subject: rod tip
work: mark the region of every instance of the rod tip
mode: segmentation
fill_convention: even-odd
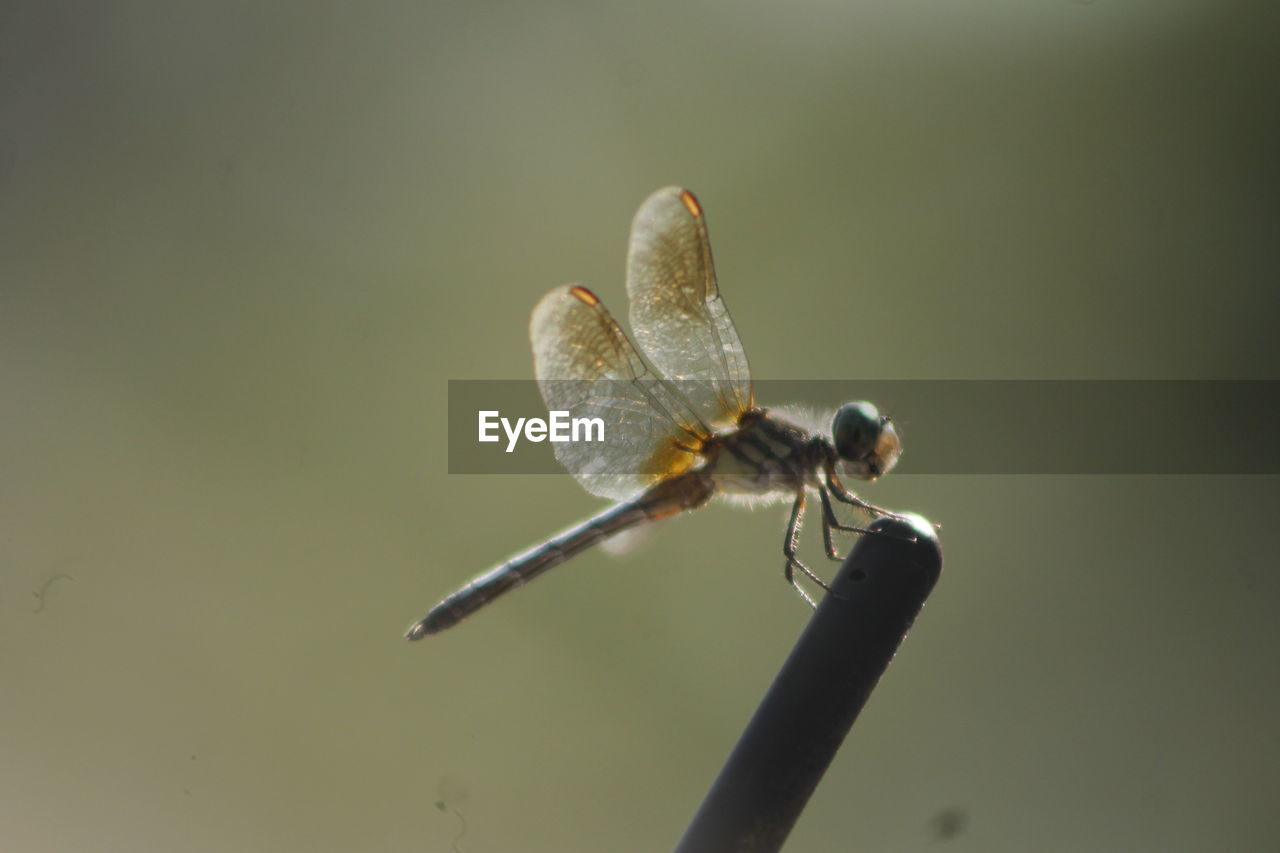
[[[930,542],[936,542],[938,538],[938,528],[922,516],[915,513],[908,512],[878,519],[871,524],[871,529],[906,539],[919,540]]]

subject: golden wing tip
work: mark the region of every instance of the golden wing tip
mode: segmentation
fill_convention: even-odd
[[[680,189],[680,199],[690,214],[696,218],[702,216],[702,210],[698,201],[692,192],[686,189]]]

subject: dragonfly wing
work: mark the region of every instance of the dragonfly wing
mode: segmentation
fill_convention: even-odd
[[[601,419],[603,440],[558,442],[553,445],[558,460],[592,494],[616,500],[625,499],[662,478],[689,470],[700,461],[699,451],[709,432],[679,395],[651,371],[628,338],[593,293],[583,287],[565,286],[548,292],[533,310],[530,331],[537,384],[549,411],[565,411],[571,419]]]
[[[734,426],[740,414],[755,405],[747,358],[716,281],[706,224],[700,205],[692,193],[679,187],[666,187],[650,195],[636,213],[632,226],[627,272],[631,327],[643,354],[687,398],[698,416],[712,426]]]

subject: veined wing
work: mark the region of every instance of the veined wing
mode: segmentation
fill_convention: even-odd
[[[716,427],[736,424],[739,415],[754,405],[748,361],[735,328],[718,289],[705,221],[700,205],[691,192],[679,187],[667,187],[652,193],[639,208],[633,220],[627,270],[631,328],[645,357],[668,379],[674,382],[703,421]]]
[[[537,383],[549,411],[568,411],[570,418],[600,418],[603,422],[603,441],[573,441],[554,444],[557,459],[591,493],[618,501],[627,498],[661,478],[688,470],[700,462],[699,452],[710,431],[669,384],[653,374],[623,332],[594,294],[579,286],[563,286],[547,293],[533,310],[530,329]]]

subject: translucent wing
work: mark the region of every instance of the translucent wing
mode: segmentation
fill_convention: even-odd
[[[642,352],[664,377],[674,381],[703,421],[716,427],[736,424],[739,415],[754,405],[749,367],[741,342],[717,286],[706,225],[700,205],[691,192],[678,187],[667,187],[649,195],[634,217],[628,258],[627,277],[631,326]]]
[[[568,285],[548,292],[534,309],[530,329],[537,383],[549,411],[567,411],[570,418],[600,418],[603,423],[603,441],[572,441],[553,444],[557,459],[590,493],[621,501],[663,477],[687,471],[700,461],[699,450],[710,432],[669,384],[654,376],[613,318],[589,289]]]

